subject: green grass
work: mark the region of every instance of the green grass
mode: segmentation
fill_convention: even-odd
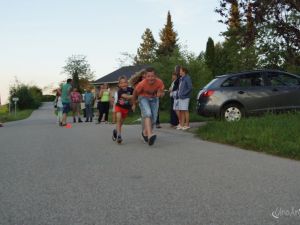
[[[271,115],[267,115],[260,117],[247,118],[238,122],[212,121],[208,122],[205,126],[199,128],[198,135],[203,139],[237,146],[248,149],[288,158],[300,160],[300,113],[286,113],[288,114]]]
[[[129,113],[129,114],[125,121],[125,124],[139,124],[140,122],[135,120],[141,117],[140,111],[138,109],[137,111],[133,113]],[[161,111],[159,112],[160,118],[160,123],[169,123],[170,119],[170,115],[169,111]],[[190,112],[190,122],[198,122],[205,121],[208,119],[203,117],[202,117],[193,112]],[[111,120],[111,113],[110,116],[109,120]]]
[[[33,111],[33,109],[19,110],[17,110],[17,114],[15,115],[14,111],[11,113],[8,112],[8,110],[7,105],[2,105],[4,106],[0,106],[0,122],[6,122],[20,120],[25,119],[29,117]]]

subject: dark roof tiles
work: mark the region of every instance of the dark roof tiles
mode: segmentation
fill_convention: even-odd
[[[111,83],[115,83],[118,82],[118,78],[121,76],[125,76],[129,79],[133,74],[141,70],[149,67],[149,65],[137,65],[135,66],[128,66],[122,67],[104,76],[93,82],[93,84]]]

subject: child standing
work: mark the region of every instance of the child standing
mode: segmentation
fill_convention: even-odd
[[[116,117],[117,121],[116,125],[116,129],[113,130],[113,134],[112,139],[118,143],[120,144],[122,142],[121,131],[123,123],[127,116],[129,111],[132,107],[131,100],[132,99],[133,89],[130,87],[128,87],[128,81],[126,77],[122,75],[119,79],[119,83],[118,84],[119,88],[117,96],[117,101],[115,107]]]
[[[63,109],[63,107],[61,96],[61,90],[59,89],[57,89],[56,97],[55,101],[57,114],[57,121],[60,127],[61,126],[62,126]]]

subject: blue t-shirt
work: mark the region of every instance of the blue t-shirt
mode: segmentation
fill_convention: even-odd
[[[84,101],[86,105],[92,105],[94,97],[92,93],[90,92],[86,92],[84,96]]]

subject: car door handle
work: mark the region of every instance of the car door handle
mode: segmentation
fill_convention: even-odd
[[[242,91],[238,91],[238,94],[244,94],[246,92]]]

